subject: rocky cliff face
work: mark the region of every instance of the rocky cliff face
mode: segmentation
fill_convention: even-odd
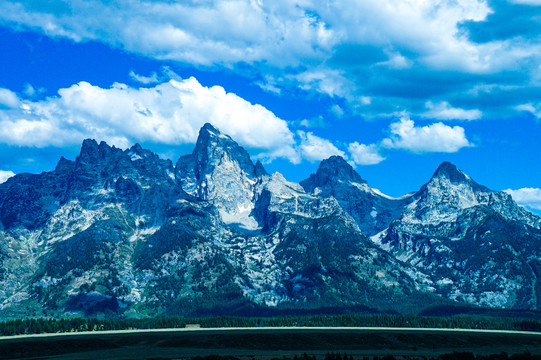
[[[334,197],[345,211],[353,217],[362,231],[367,235],[371,236],[387,228],[391,221],[399,217],[403,207],[410,202],[411,196],[407,195],[401,198],[392,198],[383,194],[379,190],[370,187],[352,167],[342,157],[334,156],[322,161],[316,173],[300,183],[306,191],[325,197]]]
[[[412,201],[404,208],[400,217],[391,223],[390,227],[371,239],[400,260],[412,265],[430,277],[434,291],[444,297],[488,307],[526,308],[540,309],[539,299],[541,284],[539,280],[539,261],[541,254],[540,218],[519,207],[507,193],[493,191],[477,183],[450,163],[444,162],[438,168],[428,183],[412,196]]]
[[[93,297],[99,301],[112,298],[120,288],[119,275],[131,263],[130,253],[135,246],[134,238],[144,239],[165,221],[167,209],[176,201],[189,196],[175,186],[173,164],[136,145],[125,151],[91,140],[85,140],[76,161],[70,161],[62,158],[54,171],[37,175],[21,174],[0,186],[0,220],[3,229],[0,233],[0,245],[3,250],[0,302],[0,308],[8,311],[40,311],[64,306],[79,289],[101,295]]]
[[[97,312],[141,315],[263,312],[267,308],[311,308],[325,306],[360,306],[410,311],[416,302],[431,303],[438,300],[423,291],[426,279],[412,267],[401,263],[372,243],[360,230],[355,221],[334,198],[307,193],[300,185],[286,181],[281,174],[268,175],[260,163],[253,164],[247,152],[229,137],[207,123],[201,130],[194,153],[180,158],[176,166],[138,145],[123,150],[85,139],[79,156],[73,162],[62,158],[54,171],[37,175],[19,174],[0,186],[0,290],[0,315],[6,317],[83,312],[89,314]]]
[[[185,192],[201,200],[210,202],[217,208],[223,221],[227,223],[236,223],[253,230],[257,228],[257,224],[252,216],[254,191],[256,186],[267,173],[259,162],[256,168],[251,160],[249,154],[232,139],[209,124],[205,124],[201,130],[194,150],[192,154],[181,157],[176,164],[176,181]]]
[[[19,174],[0,185],[0,316],[4,318],[72,313],[129,315],[260,314],[272,309],[300,309],[324,307],[355,307],[416,312],[427,306],[456,301],[486,306],[538,309],[541,290],[540,218],[517,206],[508,195],[482,187],[451,164],[443,163],[429,182],[415,194],[392,200],[369,186],[343,159],[336,157],[323,161],[318,171],[300,184],[289,182],[279,173],[268,175],[261,163],[253,164],[247,152],[232,139],[208,123],[201,130],[193,153],[180,158],[176,165],[137,145],[124,150],[85,139],[78,157],[73,161],[61,158],[55,170],[40,174]]]

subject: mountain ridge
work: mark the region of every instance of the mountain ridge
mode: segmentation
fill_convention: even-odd
[[[462,303],[495,307],[538,309],[541,295],[538,271],[539,218],[518,208],[509,196],[487,190],[448,162],[441,165],[430,180],[416,193],[397,199],[388,198],[371,187],[344,159],[336,157],[323,161],[318,171],[300,184],[289,182],[279,173],[269,175],[260,162],[254,164],[244,148],[212,125],[204,124],[193,152],[180,158],[175,165],[137,144],[125,151],[94,140],[84,140],[79,156],[73,161],[61,157],[54,171],[37,174],[18,174],[0,186],[0,318],[27,312],[63,314],[69,312],[120,314],[128,316],[200,314],[235,308],[313,309],[319,307],[365,307],[410,313],[422,306]],[[487,261],[478,255],[467,265],[459,255],[469,252],[452,246],[458,235],[465,239],[482,239],[487,236],[505,252],[489,259],[503,269],[503,275],[486,267]],[[445,267],[451,262],[464,267],[464,276]],[[505,237],[506,231],[521,234],[518,242]],[[517,291],[502,292],[512,281]],[[485,271],[487,278],[481,281],[476,271]],[[508,253],[513,255],[513,264],[504,261]],[[480,254],[488,256],[495,246]],[[475,292],[465,290],[475,284]],[[436,251],[446,245],[447,252]]]
[[[311,174],[310,177],[300,182],[306,191],[323,196],[331,196],[337,199],[340,204],[356,221],[363,232],[369,236],[376,234],[389,226],[390,222],[398,216],[403,206],[409,202],[409,193],[399,198],[392,198],[369,186],[367,182],[340,156],[334,156],[322,161],[315,174]]]

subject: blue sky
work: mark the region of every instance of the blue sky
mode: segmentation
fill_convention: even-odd
[[[420,188],[443,160],[451,161],[480,183],[496,190],[508,190],[518,202],[540,213],[541,207],[541,0],[377,0],[355,1],[278,0],[166,1],[0,1],[0,181],[15,173],[50,171],[61,155],[74,159],[84,138],[95,138],[125,148],[137,142],[175,162],[179,156],[192,150],[200,125],[209,121],[232,136],[271,171],[280,171],[291,181],[300,181],[316,170],[320,160],[336,154],[345,157],[370,184],[395,197]]]

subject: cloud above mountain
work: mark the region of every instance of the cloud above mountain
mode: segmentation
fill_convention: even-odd
[[[391,123],[388,130],[388,136],[376,143],[367,145],[356,142],[349,144],[348,149],[351,154],[353,162],[359,165],[372,165],[377,164],[386,159],[385,152],[393,151],[406,151],[417,154],[428,153],[454,153],[465,147],[470,147],[474,145],[466,138],[464,127],[456,126],[449,126],[440,122],[422,126],[416,126],[414,121],[410,119],[408,115],[403,113],[399,120]]]
[[[36,101],[18,99],[14,92],[4,91],[8,109],[0,110],[0,142],[10,145],[44,147],[77,144],[84,138],[90,137],[106,141],[121,147],[126,147],[137,141],[147,141],[170,145],[195,143],[199,129],[205,122],[211,122],[238,140],[242,145],[260,152],[260,156],[269,159],[284,157],[298,163],[294,135],[289,129],[287,123],[260,105],[252,104],[219,86],[204,87],[194,77],[180,81],[171,80],[149,88],[136,88],[117,83],[107,90],[84,81],[59,90],[58,96]]]
[[[328,140],[319,137],[310,132],[298,131],[297,133],[300,138],[300,142],[299,147],[301,156],[309,161],[320,161],[328,158],[334,155],[338,155],[342,157],[347,158],[346,154],[342,151],[337,148],[333,143]]]
[[[364,145],[366,144],[359,144],[358,141],[350,144],[348,148],[351,154],[354,163],[360,165],[374,165],[379,163],[386,159],[380,154],[378,148],[377,144]]]
[[[77,42],[96,41],[154,59],[169,60],[205,68],[225,68],[252,78],[263,88],[276,94],[283,93],[282,89],[298,88],[345,99],[354,111],[365,116],[377,116],[405,110],[413,114],[424,114],[440,120],[455,119],[477,120],[481,115],[511,114],[516,112],[516,106],[534,101],[536,97],[532,87],[540,81],[541,49],[537,39],[539,8],[535,1],[471,0],[414,1],[390,0],[384,2],[377,0],[360,1],[340,0],[329,2],[306,0],[301,1],[221,0],[200,2],[138,1],[112,3],[98,0],[65,2],[58,0],[40,2],[26,1],[0,1],[0,24],[20,29],[33,29],[53,37],[65,37]],[[482,86],[496,91],[476,91]],[[426,100],[434,105],[427,111]],[[529,25],[517,27],[517,21]],[[473,103],[482,104],[481,108],[474,107]],[[518,93],[523,95],[519,104]]]
[[[425,126],[416,127],[414,121],[405,116],[398,122],[391,124],[390,129],[390,137],[382,140],[382,147],[390,149],[398,149],[407,150],[415,153],[432,152],[454,153],[464,147],[468,147],[473,145],[466,139],[464,128],[457,126],[451,127],[440,122]]]
[[[14,108],[18,106],[19,104],[19,100],[17,94],[12,91],[8,89],[2,88],[0,88],[0,109],[4,108]]]
[[[302,162],[302,170],[291,170],[299,180],[302,172],[310,172],[313,162],[332,154],[344,155],[352,165],[371,166],[367,175],[386,180],[391,167],[415,173],[436,161],[476,162],[477,178],[494,179],[493,188],[536,187],[539,174],[526,170],[539,150],[537,135],[540,123],[541,61],[541,6],[534,0],[368,0],[364,1],[266,0],[220,0],[194,1],[140,0],[117,2],[103,0],[67,1],[0,0],[0,36],[4,64],[0,86],[0,152],[4,170],[37,172],[54,167],[61,153],[74,157],[81,140],[87,136],[125,147],[136,142],[156,148],[161,155],[174,159],[189,149],[201,124],[208,121],[232,135],[256,158],[268,163],[268,168]],[[412,175],[411,182],[383,190],[398,196],[419,183],[421,175]],[[504,177],[496,171],[505,167]]]
[[[349,144],[335,143],[310,131],[291,131],[287,121],[279,118],[263,106],[251,103],[219,86],[205,87],[193,77],[182,79],[177,78],[148,87],[134,87],[118,83],[109,88],[103,88],[84,81],[58,90],[58,95],[37,101],[17,97],[16,93],[6,89],[0,89],[0,97],[5,105],[0,110],[0,142],[11,146],[42,147],[52,146],[63,147],[78,144],[85,138],[95,138],[125,148],[136,142],[149,142],[166,145],[195,144],[199,128],[205,123],[209,122],[230,134],[242,145],[250,149],[255,157],[268,162],[282,157],[293,163],[320,161],[334,155],[339,155],[359,165],[374,165],[386,159],[381,151],[406,150],[415,153],[438,152],[455,152],[464,147],[471,146],[462,127],[437,123],[419,127],[404,114],[400,120],[391,123],[388,136],[376,144],[366,145],[355,142]],[[139,82],[149,83],[159,81],[156,74],[146,77],[135,74],[129,74]]]

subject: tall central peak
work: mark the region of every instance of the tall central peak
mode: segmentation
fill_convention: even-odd
[[[175,172],[176,181],[184,191],[203,200],[209,201],[218,207],[223,220],[227,222],[242,218],[248,218],[252,205],[254,190],[255,179],[266,174],[261,163],[254,165],[247,151],[227,135],[212,125],[207,123],[200,129],[199,136],[192,154],[181,157],[177,162]]]
[[[208,133],[212,134],[216,136],[224,136],[224,134],[217,128],[211,124],[209,123],[205,123],[200,130],[200,134],[203,133]],[[229,137],[226,135],[225,135],[225,136]]]
[[[202,176],[209,171],[211,171],[214,167],[227,160],[237,162],[240,168],[245,172],[247,176],[251,178],[255,176],[255,170],[254,165],[247,151],[243,148],[229,136],[223,133],[217,128],[207,122],[200,130],[198,138],[192,156],[197,163],[199,172],[196,171],[196,176]]]
[[[205,123],[199,132],[198,138],[196,143],[196,147],[206,146],[210,143],[227,142],[236,143],[229,136],[221,132],[220,130],[209,123]]]

